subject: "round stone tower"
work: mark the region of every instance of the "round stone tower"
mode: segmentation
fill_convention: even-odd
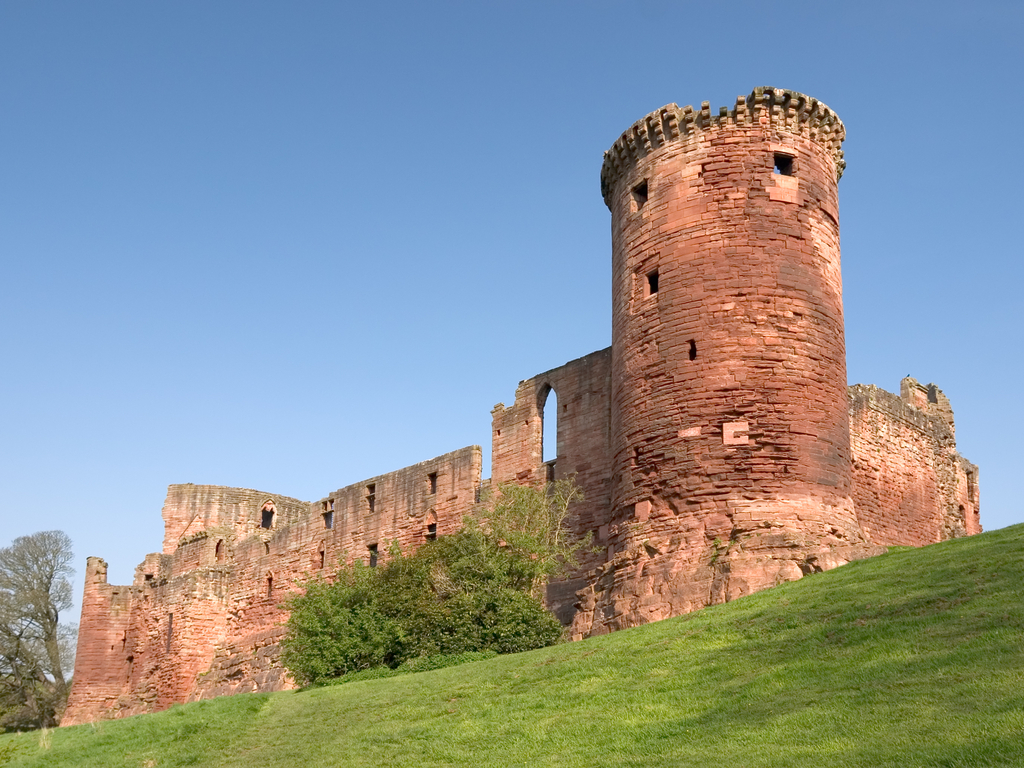
[[[823,103],[799,93],[765,87],[712,115],[707,101],[700,110],[669,105],[637,121],[606,153],[601,175],[602,193],[611,212],[613,251],[612,431],[614,521],[606,565],[590,598],[583,601],[578,634],[621,628],[719,602],[852,559],[865,543],[851,501],[851,463],[840,265],[837,183],[844,169],[842,121]]]

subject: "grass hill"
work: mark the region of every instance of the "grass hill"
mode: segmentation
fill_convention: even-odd
[[[433,671],[296,692],[245,695],[175,707],[163,713],[39,733],[0,737],[0,766],[176,767],[317,768],[321,766],[720,766],[739,767],[1024,766],[1024,524],[1010,528],[915,550],[900,550],[697,613],[590,640]]]

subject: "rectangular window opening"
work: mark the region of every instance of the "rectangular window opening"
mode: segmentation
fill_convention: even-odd
[[[369,567],[373,568],[377,566],[378,558],[378,544],[372,544],[368,546],[369,558]]]
[[[333,529],[333,511],[329,511],[322,514],[325,529]]]
[[[437,491],[437,473],[433,472],[428,475],[429,489],[429,494],[435,494]]]
[[[369,510],[371,513],[375,511],[375,484],[371,484],[366,487],[367,497],[366,495]]]
[[[633,202],[637,211],[643,208],[647,201],[648,201],[649,193],[648,181],[646,179],[634,187],[631,192]]]
[[[436,540],[437,536],[437,523],[432,523],[427,526],[426,540],[431,541]]]
[[[657,293],[659,289],[659,271],[656,269],[646,275],[646,290],[645,295],[649,296]]]
[[[774,153],[774,173],[779,175],[790,176],[794,176],[794,162],[795,158],[793,156],[780,153]]]

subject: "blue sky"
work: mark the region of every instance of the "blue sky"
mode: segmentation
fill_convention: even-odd
[[[134,566],[163,540],[160,511],[167,484],[185,482],[251,487],[305,499],[463,446],[480,443],[489,462],[490,409],[512,400],[517,381],[610,344],[610,220],[598,189],[602,154],[634,120],[667,103],[726,106],[761,84],[789,88],[820,98],[841,116],[849,132],[840,195],[849,379],[896,391],[904,374],[938,384],[953,401],[960,452],[981,466],[982,524],[989,530],[1024,520],[1015,484],[1023,420],[1016,387],[1024,377],[1018,338],[1024,270],[1019,225],[1024,159],[1021,150],[1024,7],[1020,3],[622,2],[318,2],[0,2],[0,283],[4,288],[0,391],[0,545],[39,529],[62,528],[74,539],[79,588],[86,555],[105,557],[114,583],[129,583]]]

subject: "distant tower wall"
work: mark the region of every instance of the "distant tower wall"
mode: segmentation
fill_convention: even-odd
[[[952,409],[948,399],[934,383],[924,386],[908,376],[901,383],[901,395],[897,396],[875,386],[856,385],[849,388],[855,507],[859,521],[870,539],[876,544],[920,546],[954,537],[981,533],[978,468],[957,453]]]
[[[98,719],[126,692],[131,671],[125,648],[125,639],[130,617],[130,591],[128,587],[108,585],[107,580],[107,563],[98,557],[89,557],[87,561],[81,618],[79,624],[73,683],[67,709],[61,725],[73,725]]]
[[[842,170],[843,124],[825,105],[801,94],[766,87],[738,100],[734,109],[712,114],[706,102],[700,111],[669,105],[637,122],[606,152],[601,186],[612,220],[612,446],[614,469],[612,503],[621,534],[609,557],[611,571],[626,567],[650,575],[650,584],[623,583],[608,573],[594,627],[580,631],[604,631],[671,615],[799,577],[816,553],[830,552],[829,563],[846,560],[834,550],[865,544],[852,504],[839,240],[837,183]],[[676,585],[668,589],[654,588],[658,581]]]

